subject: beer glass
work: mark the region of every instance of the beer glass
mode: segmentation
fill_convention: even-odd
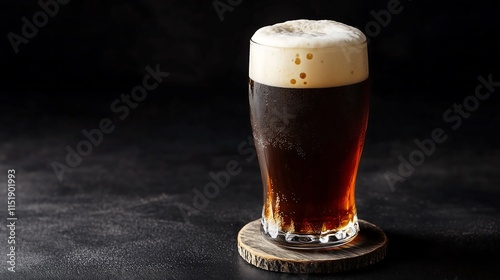
[[[263,188],[262,230],[266,237],[285,247],[314,249],[338,246],[350,241],[359,233],[359,228],[355,202],[355,186],[358,167],[363,147],[369,112],[369,90],[367,46],[364,34],[356,28],[332,20],[292,20],[257,29],[250,41],[249,72],[249,100],[251,125],[261,173]]]

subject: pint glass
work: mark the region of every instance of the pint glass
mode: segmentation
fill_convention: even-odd
[[[333,247],[349,242],[358,234],[359,230],[355,201],[355,186],[358,167],[363,147],[369,112],[369,97],[368,60],[366,38],[358,29],[335,21],[325,20],[294,20],[260,28],[255,32],[250,41],[249,72],[249,98],[251,122],[263,185],[262,231],[268,238],[286,247],[301,248],[320,248]]]

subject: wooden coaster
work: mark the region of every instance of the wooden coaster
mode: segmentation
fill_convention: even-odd
[[[385,233],[381,229],[374,225],[363,220],[359,220],[360,232],[351,242],[340,246],[327,249],[315,250],[297,250],[284,248],[274,243],[264,236],[261,230],[261,223],[259,219],[245,225],[238,234],[238,250],[241,257],[254,266],[267,270],[280,272],[295,273],[330,273],[354,270],[379,262],[386,256],[387,240]]]

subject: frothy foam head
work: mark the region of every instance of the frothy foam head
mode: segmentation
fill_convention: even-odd
[[[348,85],[363,81],[368,78],[368,61],[366,37],[360,30],[336,21],[326,20],[292,20],[258,29],[251,38],[249,68],[249,75],[252,80],[266,85],[289,88],[321,88]]]

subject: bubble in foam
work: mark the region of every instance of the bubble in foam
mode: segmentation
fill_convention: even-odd
[[[342,23],[330,20],[307,20],[301,19],[284,22],[269,26],[262,27],[255,32],[251,40],[249,68],[249,75],[252,80],[266,85],[291,88],[317,88],[332,87],[353,84],[365,80],[368,76],[368,59],[365,35],[358,29]],[[305,79],[307,72],[307,81],[296,82],[298,78]]]

